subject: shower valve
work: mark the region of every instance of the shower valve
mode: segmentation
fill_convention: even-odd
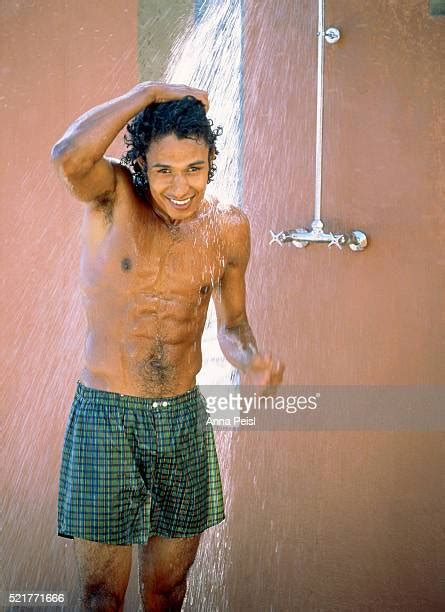
[[[352,230],[350,233],[338,234],[323,231],[323,223],[319,220],[314,220],[312,224],[312,230],[309,231],[303,228],[278,232],[270,231],[272,238],[268,244],[278,243],[281,247],[285,243],[291,242],[293,246],[300,248],[306,247],[310,243],[328,243],[328,247],[335,246],[341,250],[343,246],[347,246],[354,251],[360,251],[365,249],[367,245],[367,236],[360,230]]]

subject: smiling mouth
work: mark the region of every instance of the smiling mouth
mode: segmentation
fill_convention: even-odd
[[[191,200],[192,200],[193,196],[192,196],[188,198],[179,200],[166,196],[169,201],[176,207],[184,207],[188,205]]]

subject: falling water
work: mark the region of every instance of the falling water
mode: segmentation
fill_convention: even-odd
[[[379,248],[355,264],[324,249],[267,248],[269,229],[299,228],[312,220],[316,101],[317,1],[245,2],[247,17],[243,24],[246,103],[242,129],[250,155],[244,160],[243,205],[251,220],[253,283],[249,283],[249,305],[257,340],[287,360],[287,371],[300,380],[383,384],[406,380],[413,384],[435,384],[441,373],[435,321],[439,319],[434,262],[443,261],[437,236],[441,169],[437,154],[440,96],[437,54],[442,36],[440,18],[430,16],[424,2],[396,3],[326,2],[329,15],[346,31],[343,43],[327,52],[324,175],[328,180],[325,214],[339,221],[355,219],[374,227]],[[57,480],[61,445],[76,376],[81,366],[85,326],[78,284],[79,227],[83,209],[60,185],[49,162],[49,151],[71,121],[83,111],[129,90],[139,80],[134,55],[146,48],[134,39],[142,5],[146,5],[147,44],[153,49],[167,28],[159,27],[192,1],[37,2],[18,0],[2,3],[3,82],[0,109],[4,113],[1,192],[3,326],[1,408],[3,429],[2,538],[4,590],[77,593],[77,574],[72,544],[56,537]],[[436,609],[441,601],[441,527],[436,492],[441,481],[441,438],[427,434],[355,436],[356,432],[257,432],[240,439],[237,434],[217,433],[230,531],[224,524],[206,531],[192,572],[186,608],[198,611],[356,609]],[[177,45],[167,79],[203,86],[210,91],[210,116],[223,127],[215,192],[240,205],[239,159],[241,2],[212,0],[208,12]],[[200,382],[215,382],[216,375],[231,376],[221,361],[211,316],[203,343],[205,363]],[[416,241],[400,241],[399,258],[394,257],[394,227],[403,238],[414,227],[428,238],[420,250]],[[136,570],[127,595],[126,612],[137,610]],[[388,313],[382,295],[395,313],[382,338],[382,322]],[[357,338],[365,340],[366,360],[356,356]],[[159,65],[164,53],[160,46],[152,55],[152,65]],[[117,141],[109,153],[118,157],[123,149]],[[363,277],[362,292],[350,292]],[[160,78],[153,69],[145,78]],[[409,278],[417,279],[410,295]],[[183,27],[172,23],[167,32]]]
[[[216,160],[217,170],[214,181],[207,188],[207,195],[218,199],[222,206],[229,204],[241,205],[241,124],[242,102],[241,67],[241,0],[221,0],[217,2],[209,2],[194,27],[175,43],[165,77],[167,82],[182,83],[208,91],[210,106],[208,114],[216,126],[223,126],[223,133],[217,141],[218,156]],[[202,538],[197,560],[189,579],[189,588],[184,609],[197,610],[227,610],[225,568],[230,552],[226,535],[227,524],[207,531]],[[203,339],[203,367],[198,377],[198,383],[204,385],[229,384],[234,372],[222,355],[217,340],[215,311],[211,302]],[[232,432],[215,432],[225,496],[225,515],[230,516],[231,498],[231,448]]]
[[[241,7],[240,0],[219,0],[219,2],[210,2],[196,25],[190,32],[175,43],[169,65],[165,75],[168,82],[183,83],[209,91],[210,108],[208,114],[215,124],[223,126],[223,133],[218,140],[218,148],[220,152],[217,158],[218,171],[214,180],[209,187],[209,191],[225,202],[240,203],[240,138],[242,103],[241,66]]]

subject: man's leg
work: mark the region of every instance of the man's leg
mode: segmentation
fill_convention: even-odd
[[[143,605],[146,612],[177,611],[181,610],[187,587],[186,579],[188,571],[194,561],[199,544],[200,535],[186,538],[167,538],[156,536],[151,537],[146,544],[138,546],[139,573],[139,585]]]
[[[112,545],[74,538],[74,545],[79,574],[81,594],[81,609],[90,611],[113,612],[119,612],[123,610],[125,593],[127,588],[131,568],[132,550],[131,545]]]

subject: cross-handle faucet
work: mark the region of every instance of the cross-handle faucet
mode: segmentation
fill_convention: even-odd
[[[310,243],[328,243],[328,247],[336,246],[341,250],[343,245],[347,245],[352,251],[361,251],[365,249],[367,245],[367,236],[360,230],[353,230],[349,233],[337,234],[323,231],[323,222],[319,219],[315,219],[312,223],[312,229],[309,231],[303,228],[288,230],[277,232],[270,231],[272,238],[268,244],[278,243],[281,247],[285,243],[290,242],[295,246],[301,248],[305,247]]]

